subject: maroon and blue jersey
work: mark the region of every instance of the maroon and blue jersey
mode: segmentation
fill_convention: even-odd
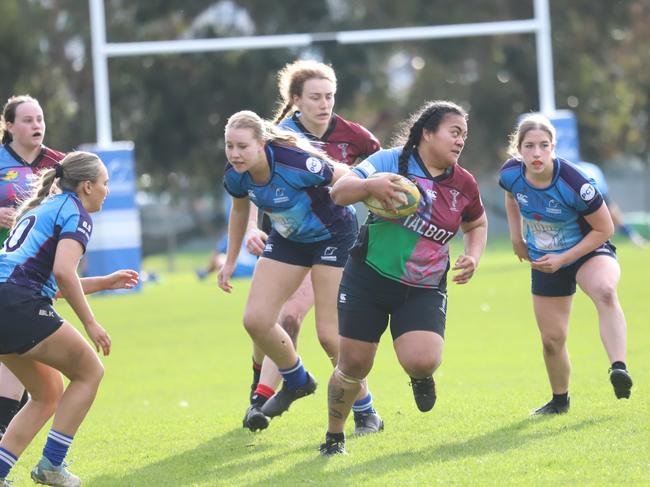
[[[7,144],[0,147],[0,207],[16,207],[20,201],[29,196],[33,182],[37,177],[40,170],[53,167],[66,155],[43,146],[39,155],[31,165],[26,162]]]
[[[271,175],[265,184],[254,184],[249,172],[237,173],[231,165],[227,164],[224,176],[224,184],[228,193],[237,199],[247,197],[270,218],[273,229],[283,237],[296,242],[307,243],[322,241],[335,236],[351,234],[356,233],[356,220],[353,212],[350,208],[336,205],[330,197],[329,190],[333,175],[333,169],[329,163],[299,149],[275,143],[268,143],[264,148]]]
[[[584,217],[597,211],[603,205],[603,198],[595,182],[570,162],[558,158],[554,160],[553,179],[547,188],[537,188],[528,183],[525,177],[525,165],[520,159],[511,159],[505,162],[500,171],[499,185],[505,190],[511,193],[516,201],[524,222],[525,237],[530,258],[535,260],[549,253],[561,253],[577,245],[592,228]]]
[[[51,149],[44,146],[35,160],[30,164],[25,161],[11,148],[9,144],[0,146],[0,207],[17,207],[21,201],[27,198],[31,192],[32,184],[38,176],[39,172],[44,169],[51,168],[61,160],[65,154]],[[0,228],[0,246],[8,233],[8,229]]]
[[[449,243],[459,229],[462,222],[474,221],[483,215],[484,210],[475,178],[466,170],[458,165],[451,166],[443,175],[432,177],[415,150],[408,160],[407,177],[418,185],[421,193],[421,199],[416,213],[400,219],[384,219],[372,213],[368,225],[368,242],[366,263],[383,276],[410,286],[442,289],[446,288],[446,276],[449,265]],[[355,174],[364,179],[378,172],[399,173],[399,157],[402,152],[402,146],[377,152],[352,170]]]
[[[299,133],[312,142],[314,146],[324,151],[334,160],[352,166],[359,160],[363,160],[380,149],[380,144],[377,138],[369,131],[359,124],[347,120],[336,114],[332,115],[327,131],[320,138],[310,133],[300,121],[300,112],[294,112],[292,116],[280,122],[279,127]]]
[[[57,246],[61,239],[72,239],[78,241],[85,250],[92,232],[92,219],[75,193],[65,192],[47,197],[40,205],[24,214],[14,226],[0,251],[0,282],[7,282],[34,290],[44,296],[53,298],[59,288],[52,272]]]

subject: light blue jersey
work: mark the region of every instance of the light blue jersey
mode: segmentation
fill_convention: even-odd
[[[59,288],[52,272],[57,246],[61,239],[72,239],[78,241],[85,249],[92,233],[92,219],[75,193],[68,192],[47,197],[38,207],[28,211],[12,229],[0,252],[0,282],[7,282],[32,289],[47,297],[53,298]]]
[[[584,217],[598,210],[603,205],[603,199],[593,180],[588,179],[585,174],[568,161],[559,158],[554,160],[554,169],[552,183],[546,188],[537,188],[529,184],[524,177],[525,167],[522,160],[510,159],[501,167],[499,183],[502,188],[511,193],[517,203],[524,222],[526,239],[530,258],[535,260],[549,253],[561,253],[577,245],[591,229]]]
[[[231,165],[227,164],[224,176],[224,184],[227,191],[235,198],[247,197],[261,210],[269,216],[274,230],[286,239],[302,243],[308,243],[322,241],[334,236],[352,234],[356,232],[356,219],[351,208],[336,205],[330,198],[328,185],[332,182],[333,170],[330,164],[299,149],[270,142],[264,147],[271,174],[269,181],[263,184],[255,184],[248,172],[237,173]]]

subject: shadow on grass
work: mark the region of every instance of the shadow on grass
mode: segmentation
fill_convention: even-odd
[[[422,464],[428,465],[461,459],[499,453],[519,448],[529,442],[553,438],[561,441],[561,434],[577,431],[609,421],[612,417],[591,418],[574,424],[563,424],[540,431],[526,431],[536,425],[553,421],[552,417],[541,417],[524,419],[484,434],[461,441],[435,445],[431,444],[432,431],[423,431],[422,448],[405,451],[403,445],[399,446],[400,453],[384,454],[386,450],[378,451],[378,455],[369,461],[347,465],[349,457],[338,457],[322,458],[316,453],[313,458],[293,466],[292,471],[303,471],[312,475],[310,483],[321,485],[340,485],[343,480],[352,484],[361,483],[370,475],[378,477],[395,470],[408,470]],[[286,475],[279,474],[265,479],[263,485],[286,485]],[[347,441],[347,448],[351,455],[355,455],[355,450],[368,448],[368,444],[356,446],[354,438]],[[329,462],[339,462],[335,474],[330,470],[326,473],[322,471]],[[372,440],[366,436],[363,441]],[[355,474],[360,477],[355,480]]]
[[[237,428],[210,440],[194,448],[134,470],[124,475],[100,475],[89,479],[83,484],[95,487],[106,486],[135,486],[139,487],[152,486],[190,485],[201,483],[212,485],[227,485],[241,481],[242,472],[255,470],[263,467],[292,452],[285,449],[278,449],[271,454],[267,451],[273,448],[273,444],[265,444],[261,436],[255,435],[241,428]]]
[[[421,464],[446,462],[469,457],[478,457],[519,448],[529,442],[543,440],[550,437],[561,439],[562,434],[576,431],[611,420],[611,417],[598,417],[571,424],[550,425],[543,431],[526,431],[538,424],[550,422],[554,418],[528,418],[480,435],[460,441],[441,444],[431,444],[432,431],[423,431],[421,448],[404,451],[404,444],[398,447],[399,453],[388,453],[383,442],[376,457],[371,460],[350,465],[350,457],[326,459],[318,455],[316,444],[308,447],[301,446],[290,450],[283,448],[270,452],[274,445],[265,443],[263,437],[252,434],[242,429],[235,429],[180,454],[166,458],[123,475],[101,475],[88,480],[87,486],[155,486],[204,484],[211,485],[288,485],[297,481],[295,472],[301,472],[305,478],[298,483],[324,485],[331,483],[339,484],[343,480],[354,483],[358,474],[360,482],[369,475],[378,476],[396,470],[408,470]],[[247,482],[242,477],[246,472],[267,468],[272,463],[282,458],[306,450],[310,455],[309,459],[292,465],[287,469],[258,481]],[[372,437],[360,438],[365,444],[358,444],[355,438],[348,440],[348,449],[351,455],[360,449],[372,448]],[[336,472],[323,472],[329,462],[339,462]]]

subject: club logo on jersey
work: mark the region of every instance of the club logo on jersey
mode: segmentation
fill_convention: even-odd
[[[452,199],[451,206],[450,210],[455,212],[459,211],[457,207],[457,198],[460,193],[460,192],[454,189],[451,189],[450,192]]]
[[[306,166],[309,171],[313,173],[318,173],[322,170],[323,164],[321,160],[315,157],[309,157],[306,161]]]
[[[550,214],[561,214],[562,210],[558,207],[558,203],[556,200],[552,199],[548,201],[548,205],[546,208],[546,212]]]
[[[347,160],[348,155],[348,151],[347,151],[349,144],[347,143],[341,143],[337,144],[337,146],[340,150],[341,152],[341,156],[340,160],[343,161]]]
[[[289,197],[285,195],[285,191],[284,188],[280,187],[276,187],[275,192],[275,197],[272,201],[277,204],[280,203],[288,202],[289,201]]]
[[[18,176],[18,172],[14,170],[9,170],[2,178],[3,181],[10,181],[15,180]]]
[[[337,257],[335,254],[338,248],[333,246],[329,246],[325,248],[325,249],[322,256],[321,255],[321,260],[323,260],[335,262],[337,261]]]
[[[525,194],[521,193],[517,193],[516,196],[516,198],[519,204],[525,206],[529,205],[528,204],[528,196]]]
[[[581,198],[585,201],[590,201],[595,197],[596,193],[594,186],[588,183],[584,183],[580,189],[580,194]]]
[[[426,194],[432,201],[436,201],[437,199],[437,193],[435,190],[431,189],[426,189]]]

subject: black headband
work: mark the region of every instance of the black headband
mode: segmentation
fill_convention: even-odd
[[[60,164],[56,164],[55,167],[55,177],[58,178],[62,178],[63,176],[63,166]]]

